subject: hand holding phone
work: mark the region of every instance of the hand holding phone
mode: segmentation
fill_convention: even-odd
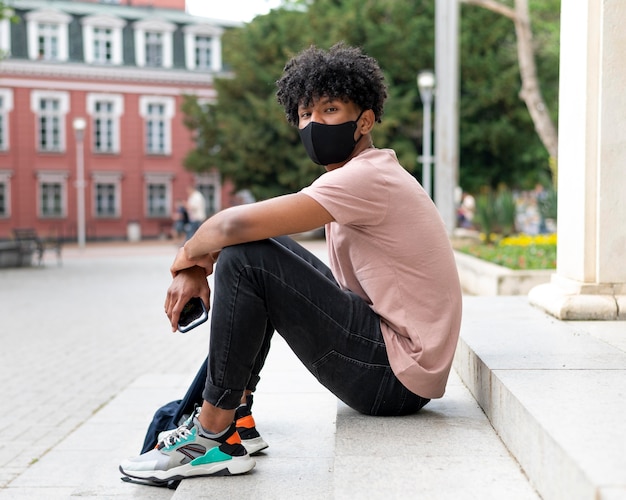
[[[191,298],[184,307],[180,315],[178,323],[178,329],[182,334],[194,328],[207,321],[208,317],[208,311],[203,301],[200,297]]]

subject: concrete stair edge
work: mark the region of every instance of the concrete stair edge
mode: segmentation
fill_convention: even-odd
[[[464,322],[453,367],[486,415],[503,442],[521,466],[535,489],[545,500],[598,499],[609,500],[626,499],[626,460],[623,451],[626,447],[626,426],[623,416],[626,405],[619,396],[626,388],[626,353],[621,339],[619,345],[611,342],[624,333],[624,322],[569,322],[559,321],[528,304],[526,297],[512,298],[466,298],[466,316],[472,320]],[[606,332],[604,338],[593,336],[594,330]]]

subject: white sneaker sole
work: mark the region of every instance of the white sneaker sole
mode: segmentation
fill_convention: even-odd
[[[241,441],[242,445],[246,448],[246,450],[250,456],[261,451],[269,447],[269,445],[265,442],[261,436],[255,438],[244,440],[243,438]]]
[[[223,461],[210,464],[191,465],[190,463],[164,471],[160,470],[150,470],[146,471],[138,470],[125,469],[120,465],[119,470],[125,475],[132,478],[148,480],[158,483],[164,483],[169,481],[195,477],[208,476],[220,476],[237,475],[246,473],[253,469],[256,464],[255,460],[248,455],[241,457],[235,457],[231,460]]]

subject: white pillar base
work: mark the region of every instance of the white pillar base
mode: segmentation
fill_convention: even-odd
[[[574,280],[567,279],[555,274],[550,283],[539,285],[529,291],[528,297],[531,304],[542,309],[561,320],[626,320],[626,284],[594,284],[578,282]]]

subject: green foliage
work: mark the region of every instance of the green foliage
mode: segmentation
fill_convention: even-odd
[[[515,231],[515,223],[517,208],[513,193],[508,189],[502,188],[498,191],[495,202],[496,221],[499,227],[501,234],[505,236],[512,235]]]
[[[507,188],[501,187],[496,191],[489,189],[484,190],[476,199],[476,211],[474,220],[480,229],[486,236],[495,233],[506,236],[513,234],[515,230],[515,222],[517,209],[513,193]]]
[[[223,39],[224,60],[235,77],[217,79],[215,83],[219,98],[217,103],[201,106],[189,99],[183,105],[189,126],[197,131],[198,147],[186,160],[186,167],[197,172],[215,168],[235,183],[237,189],[248,188],[260,199],[298,190],[321,174],[324,170],[310,161],[304,152],[296,129],[289,126],[275,98],[275,83],[288,59],[311,44],[326,48],[342,40],[351,45],[361,46],[365,52],[378,60],[386,76],[389,94],[382,123],[376,125],[373,134],[376,147],[393,148],[406,169],[421,178],[421,168],[415,160],[422,149],[422,106],[416,84],[417,71],[434,67],[434,2],[430,0],[291,0],[286,7],[256,18],[244,27],[227,32]],[[536,135],[524,104],[517,96],[520,85],[513,25],[511,21],[474,6],[463,6],[461,27],[460,182],[465,191],[477,192],[480,186],[504,183],[513,187],[531,186],[549,174],[547,154]],[[537,37],[538,63],[543,83],[550,87],[543,93],[548,105],[556,110],[556,91],[558,59],[558,0],[532,0],[531,9],[538,9]]]
[[[538,137],[528,111],[518,95],[521,85],[517,56],[516,38],[512,21],[491,11],[471,5],[462,6],[461,28],[461,94],[460,117],[460,183],[466,191],[475,192],[484,184],[494,188],[501,184],[529,190],[538,182],[546,182],[551,178],[548,154]],[[536,63],[542,93],[556,123],[557,114],[559,33],[559,0],[533,0],[530,5],[534,34]]]
[[[496,221],[495,202],[495,197],[492,191],[489,190],[480,194],[476,199],[476,210],[474,219],[480,230],[488,236],[489,235],[495,232]]]

